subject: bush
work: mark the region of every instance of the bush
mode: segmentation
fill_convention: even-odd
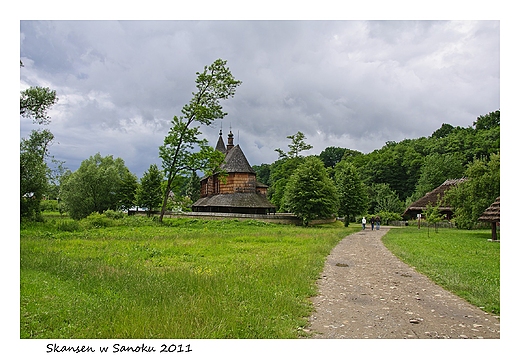
[[[381,224],[388,225],[390,221],[398,221],[402,220],[402,216],[400,213],[390,212],[384,212],[384,211],[376,214],[376,216],[379,216],[381,220]]]
[[[40,204],[40,210],[43,211],[54,212],[58,212],[59,210],[59,205],[57,200],[42,200]]]
[[[127,216],[128,215],[124,212],[120,211],[109,210],[107,210],[103,212],[103,215],[110,219],[121,219]]]
[[[103,228],[112,226],[115,224],[113,219],[109,218],[104,214],[100,214],[96,212],[95,212],[80,221],[86,228]]]

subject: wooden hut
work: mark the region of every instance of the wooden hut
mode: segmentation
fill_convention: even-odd
[[[494,203],[489,206],[482,214],[477,220],[485,222],[490,222],[492,226],[492,241],[497,241],[497,225],[500,221],[500,197],[497,197]]]
[[[267,186],[257,181],[255,171],[253,170],[239,145],[234,146],[233,139],[233,135],[231,131],[228,136],[228,143],[226,147],[222,138],[222,131],[220,131],[219,137],[215,149],[222,152],[226,155],[223,165],[220,167],[227,172],[227,176],[224,182],[218,179],[218,174],[203,178],[200,184],[200,199],[192,205],[193,212],[216,212],[233,213],[266,214],[271,213],[275,211],[275,206],[269,202],[266,195],[267,191]]]
[[[415,218],[418,214],[422,214],[426,209],[428,205],[436,206],[439,205],[439,213],[449,220],[453,217],[453,211],[451,207],[444,199],[446,191],[463,182],[467,179],[462,177],[461,179],[447,180],[441,185],[418,200],[414,202],[407,208],[403,214],[403,217],[411,218]]]

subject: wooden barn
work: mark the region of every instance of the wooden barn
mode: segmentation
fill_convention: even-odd
[[[453,215],[453,211],[449,204],[445,203],[444,198],[446,191],[463,182],[467,179],[462,178],[461,179],[447,180],[441,185],[418,200],[414,202],[407,208],[403,214],[403,217],[408,218],[416,218],[417,214],[421,214],[425,211],[428,204],[434,206],[440,204],[439,211],[446,219],[450,220]]]
[[[220,181],[217,174],[202,179],[200,185],[200,199],[192,205],[193,212],[212,212],[258,214],[266,214],[275,212],[275,206],[270,203],[267,198],[267,186],[257,181],[255,172],[249,163],[239,145],[234,145],[232,132],[229,133],[227,147],[224,143],[222,136],[222,131],[220,131],[219,138],[216,146],[216,150],[220,151],[226,155],[223,165],[221,166],[228,174],[225,181]]]
[[[482,214],[477,220],[485,222],[490,222],[492,226],[492,241],[498,241],[497,234],[497,226],[500,222],[500,197],[497,197],[494,203],[489,206]]]

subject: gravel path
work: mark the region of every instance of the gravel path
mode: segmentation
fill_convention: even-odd
[[[364,230],[346,237],[336,246],[328,257],[319,284],[319,295],[312,299],[316,310],[311,316],[309,331],[313,338],[483,338],[500,338],[500,323],[498,317],[488,314],[435,284],[425,276],[406,265],[389,252],[382,243],[381,238],[390,229],[383,227],[379,230]]]

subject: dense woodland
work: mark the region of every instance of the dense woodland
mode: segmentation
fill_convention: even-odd
[[[482,177],[488,166],[492,182],[485,188],[481,188],[480,198],[489,206],[499,194],[500,173],[499,168],[500,138],[500,109],[477,117],[469,127],[454,126],[445,123],[428,137],[404,140],[399,142],[389,141],[382,148],[366,154],[350,149],[335,147],[328,147],[318,156],[324,164],[330,177],[333,178],[338,164],[342,161],[352,164],[364,188],[358,190],[367,194],[366,203],[353,214],[376,214],[382,212],[401,214],[408,205],[440,185],[446,180],[467,177]],[[281,152],[280,158],[273,163],[254,166],[259,181],[269,185],[268,198],[282,211],[286,208],[283,195],[286,183],[296,169],[305,160],[301,153],[293,154],[289,150],[288,154]],[[460,196],[451,200],[456,203],[463,200]],[[476,167],[482,168],[479,175],[475,175]],[[293,141],[291,146],[298,145],[293,137],[289,136]],[[465,227],[472,227],[466,223]]]

